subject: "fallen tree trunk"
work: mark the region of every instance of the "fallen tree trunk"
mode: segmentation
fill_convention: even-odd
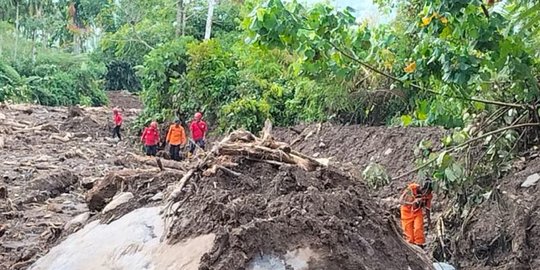
[[[171,160],[166,160],[162,159],[158,162],[158,158],[152,158],[135,154],[130,152],[128,157],[132,160],[131,161],[146,165],[155,167],[160,168],[160,162],[163,167],[167,168],[181,171],[185,171],[186,169],[186,164],[184,163]]]
[[[25,126],[21,129],[16,129],[18,130],[13,131],[14,134],[21,133],[36,131],[42,131],[40,130],[48,131],[56,133],[58,133],[60,132],[58,128],[51,124],[45,124],[41,125],[33,127],[29,127]]]

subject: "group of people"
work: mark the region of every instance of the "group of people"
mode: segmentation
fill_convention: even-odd
[[[204,150],[207,130],[208,130],[206,122],[202,118],[202,113],[198,112],[194,114],[194,118],[189,125],[191,140],[188,141],[184,128],[182,127],[180,119],[176,119],[174,123],[169,128],[166,137],[166,142],[169,146],[169,152],[171,159],[178,161],[184,157],[179,151],[189,143],[189,152],[193,155],[197,147],[198,147]],[[155,156],[157,153],[158,146],[160,142],[160,135],[157,122],[154,121],[142,131],[141,140],[144,144],[146,155],[151,156]]]
[[[183,156],[180,152],[185,146],[189,144],[189,152],[193,155],[197,148],[205,149],[206,136],[208,129],[206,122],[203,119],[202,113],[197,112],[189,125],[191,140],[188,140],[184,128],[182,127],[180,119],[177,118],[173,124],[169,128],[165,140],[169,147],[169,152],[171,159],[178,161],[182,160]],[[144,129],[141,136],[141,142],[143,143],[146,155],[151,156],[156,156],[158,151],[158,147],[160,143],[160,134],[157,122],[153,121],[146,127]],[[113,121],[115,126],[113,130],[113,138],[117,137],[121,141],[121,135],[120,133],[123,120],[122,116],[118,108],[113,108]]]
[[[431,223],[431,211],[432,191],[433,189],[431,181],[427,180],[421,185],[414,183],[409,184],[402,193],[399,200],[400,204],[401,223],[406,241],[423,248],[425,244],[424,219],[426,216],[427,228]],[[179,151],[188,143],[188,139],[179,119],[176,119],[174,124],[170,126],[166,136],[166,142],[170,147],[170,155],[173,160],[181,160],[182,156]],[[207,130],[207,125],[202,119],[202,114],[197,112],[189,126],[192,139],[189,145],[189,151],[192,155],[198,146],[204,150]],[[160,139],[160,135],[157,122],[152,122],[142,133],[141,140],[144,144],[147,156],[156,156]],[[123,120],[118,108],[113,109],[115,127],[113,131],[113,135],[121,139],[120,131]]]

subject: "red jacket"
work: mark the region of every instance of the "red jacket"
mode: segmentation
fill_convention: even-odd
[[[145,128],[142,134],[141,139],[143,142],[145,146],[150,146],[157,145],[159,142],[159,132],[155,129],[150,127],[146,127],[148,128]]]
[[[191,122],[190,127],[191,135],[193,140],[199,140],[204,138],[207,131],[207,124],[202,120],[198,121],[195,121]]]
[[[114,115],[114,119],[113,119],[116,126],[120,126],[122,124],[123,120],[123,119],[120,113],[118,113]]]

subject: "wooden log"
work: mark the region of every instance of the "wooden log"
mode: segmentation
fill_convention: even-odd
[[[160,168],[160,165],[165,168],[173,169],[176,170],[185,171],[187,166],[187,164],[183,162],[179,162],[171,160],[169,160],[159,159],[159,163],[157,158],[143,156],[132,153],[129,153],[129,157],[132,161],[150,166]]]
[[[51,124],[44,124],[42,125],[41,125],[33,127],[27,127],[25,126],[24,128],[16,130],[13,132],[14,134],[21,133],[31,132],[35,131],[39,131],[43,130],[52,132],[59,133],[60,132],[58,128]]]

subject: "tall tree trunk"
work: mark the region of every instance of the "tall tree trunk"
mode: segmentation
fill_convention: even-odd
[[[74,33],[73,38],[73,50],[74,54],[80,54],[81,52],[80,40],[80,35],[78,33]]]
[[[210,39],[211,35],[211,33],[212,23],[214,10],[215,0],[208,0],[208,10],[207,19],[206,23],[204,40],[206,40]]]
[[[33,30],[32,33],[32,63],[33,65],[36,61],[36,53],[37,55],[36,46],[36,30]]]
[[[183,21],[184,21],[185,15],[184,17],[185,9],[184,0],[178,0],[177,5],[176,24],[176,36],[184,35],[184,28],[183,30],[184,25],[185,25]]]
[[[15,42],[14,55],[14,59],[18,58],[17,57],[18,42],[19,34],[19,1],[17,1],[16,4],[16,15],[15,26],[16,24],[15,31]]]
[[[187,21],[187,6],[188,2],[187,0],[184,4],[182,15],[182,31],[181,35],[184,36],[185,36]]]

